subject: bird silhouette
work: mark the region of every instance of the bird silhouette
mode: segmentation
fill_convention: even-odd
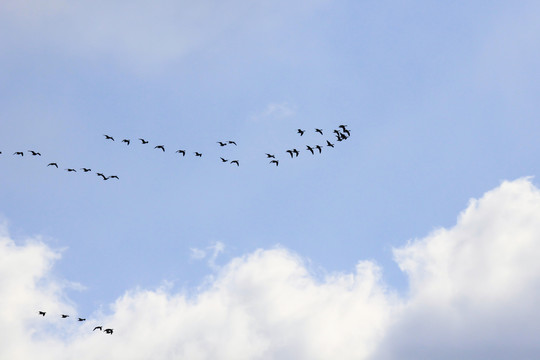
[[[349,126],[347,125],[339,125],[338,127],[344,130],[346,130],[346,126]]]
[[[22,152],[16,152],[12,155],[17,155],[24,156],[24,153]]]
[[[274,158],[275,160],[275,155],[270,154],[266,153],[267,158]]]
[[[292,150],[296,157],[298,157],[299,153],[299,151],[295,149]]]
[[[196,152],[194,152],[195,156],[200,157],[202,157],[202,153]]]
[[[107,178],[104,174],[101,173],[97,173],[97,176],[101,176],[103,179],[104,180],[108,180],[108,176]]]
[[[234,160],[229,163],[233,164],[237,164],[235,165],[239,166],[239,161],[238,160]]]
[[[232,144],[236,146],[237,146],[236,142],[234,141],[228,141],[228,144]]]
[[[143,144],[148,144],[148,141],[144,140],[146,139],[140,138],[139,139],[142,143]]]
[[[228,162],[228,159],[224,159],[223,157],[220,157],[221,161],[224,162]]]
[[[109,329],[105,329],[104,332],[108,334],[113,334],[113,329],[107,328]]]
[[[279,161],[277,160],[274,160],[270,161],[270,164],[274,163],[277,167],[279,163]]]
[[[183,157],[184,155],[185,157],[185,152],[186,154],[185,150],[177,150],[176,153],[181,153]]]
[[[88,168],[81,168],[81,170],[85,171],[83,172],[88,172],[92,170]]]
[[[86,318],[80,318],[79,316],[78,321],[81,322],[86,321]]]
[[[122,142],[128,144],[126,145],[130,145],[130,140],[128,139],[123,139]]]
[[[323,134],[323,133],[322,129],[320,129],[316,128],[315,131],[321,134],[322,136]]]
[[[160,145],[153,147],[156,149],[161,149],[164,153],[165,151],[164,145]]]
[[[319,151],[319,153],[322,153],[322,147],[320,145],[316,145],[315,148],[317,148]]]
[[[313,156],[314,153],[313,148],[309,146],[307,146],[307,150],[309,150],[312,154]]]
[[[63,314],[61,314],[62,319],[63,318],[65,318],[69,317],[69,315]]]
[[[327,146],[330,147],[334,148],[334,144],[330,143],[327,139]]]
[[[42,155],[38,152],[32,150],[28,150],[28,152],[29,152],[34,156],[40,156]]]
[[[227,145],[227,143],[218,141],[217,143],[222,147]]]
[[[38,311],[38,314],[42,316],[45,316],[46,312],[42,311]]]
[[[115,175],[110,176],[108,178],[120,179],[119,178],[119,177]]]
[[[303,135],[305,132],[305,130],[299,129],[297,129],[297,133],[299,133],[301,137],[302,135],[303,137]]]
[[[76,172],[76,170],[72,168],[68,168],[64,170],[67,170],[65,171],[72,172]]]
[[[350,137],[350,131],[347,129],[343,129],[343,133],[347,134],[348,137]]]
[[[94,331],[98,329],[101,331],[103,330],[102,327],[103,326],[97,326],[92,330]]]
[[[104,133],[104,135],[106,139],[107,141],[107,139],[110,140],[114,141],[114,138],[112,136],[106,135]]]
[[[55,166],[57,169],[58,167],[57,163],[50,163],[46,166]]]
[[[293,152],[294,151],[290,150],[285,151],[290,154],[291,158],[293,158]]]

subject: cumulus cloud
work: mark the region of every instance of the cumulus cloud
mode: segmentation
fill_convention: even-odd
[[[60,255],[36,240],[18,246],[7,235],[0,237],[0,289],[3,295],[0,310],[0,358],[35,359],[88,359],[103,358],[128,359],[432,359],[538,358],[540,354],[537,338],[540,316],[535,306],[540,299],[540,192],[527,178],[505,182],[479,199],[472,200],[453,228],[437,230],[422,239],[412,241],[394,251],[396,262],[409,278],[410,288],[407,295],[398,296],[381,281],[381,269],[372,261],[360,261],[353,272],[328,274],[321,278],[310,273],[301,257],[284,248],[261,250],[236,258],[217,270],[212,282],[193,296],[173,292],[170,287],[129,290],[112,304],[108,315],[97,312],[82,326],[73,326],[50,317],[37,317],[37,309],[45,309],[49,312],[76,311],[64,297],[62,288],[50,275],[51,267]],[[90,331],[95,324],[105,324],[116,330],[112,336]]]

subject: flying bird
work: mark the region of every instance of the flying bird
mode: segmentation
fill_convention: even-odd
[[[344,130],[345,131],[346,130],[346,126],[349,126],[347,125],[339,125],[338,127]]]
[[[298,129],[297,128],[297,133],[299,133],[301,137],[302,135],[303,137],[303,135],[305,131],[306,130]]]
[[[350,137],[350,131],[347,129],[343,129],[343,132],[347,134],[348,137]]]
[[[200,157],[202,157],[202,153],[196,152],[194,152],[195,156]]]
[[[92,170],[88,168],[81,168],[81,170],[85,171],[83,172],[88,172]]]
[[[185,152],[186,154],[185,150],[177,150],[176,153],[181,153],[183,157],[184,155],[185,157]]]
[[[38,311],[38,315],[45,316],[46,312],[42,311]]]
[[[327,146],[330,147],[334,148],[334,144],[330,143],[327,139]]]
[[[119,177],[115,175],[111,175],[113,176],[109,176],[108,178],[112,178],[119,179]]]
[[[296,157],[298,157],[299,153],[299,151],[295,149],[291,150],[293,151]]]
[[[293,152],[294,151],[290,150],[285,151],[290,154],[291,158],[293,158]]]
[[[138,139],[143,143],[141,144],[146,144],[149,142],[145,140],[146,139],[140,138]]]
[[[164,153],[165,151],[164,145],[160,145],[153,147],[156,149],[161,149]]]
[[[237,146],[236,142],[234,141],[228,141],[228,144],[232,144],[236,146]]]
[[[104,180],[108,180],[108,176],[107,178],[104,174],[101,173],[97,173],[97,176],[101,176],[103,179]]]
[[[69,315],[63,314],[61,314],[62,319],[63,318],[65,318],[69,317]]]
[[[104,135],[107,141],[107,139],[114,141],[114,138],[112,136],[106,135],[104,133]]]
[[[57,169],[58,167],[57,163],[52,162],[54,163],[50,163],[46,166],[55,166]]]
[[[86,321],[86,318],[80,318],[79,316],[78,321],[81,322]]]
[[[29,152],[34,156],[40,156],[42,155],[38,152],[32,150],[28,150],[28,152]]]
[[[323,133],[322,129],[320,129],[316,128],[315,131],[321,134],[322,136],[323,134]]]
[[[65,171],[72,172],[76,172],[76,170],[72,168],[68,168],[64,170],[67,170]]]
[[[113,334],[113,329],[108,328],[110,329],[105,329],[104,332],[108,334]]]
[[[267,158],[274,158],[275,160],[275,155],[270,154],[266,153]]]
[[[24,156],[24,153],[22,152],[16,152],[12,155],[17,155]]]
[[[130,145],[130,140],[128,139],[123,139],[122,142],[128,144],[126,145]]]
[[[270,164],[274,163],[277,167],[279,163],[279,161],[277,160],[274,160],[270,161]]]
[[[239,161],[238,160],[234,160],[229,163],[233,164],[237,164],[235,165],[239,166]]]
[[[102,327],[103,326],[97,326],[92,330],[94,331],[98,329],[101,331],[103,330]]]
[[[313,156],[314,153],[313,148],[309,146],[307,146],[307,150],[309,150],[312,154]]]
[[[226,162],[229,160],[227,159],[223,159],[225,158],[221,157],[220,158],[222,162]]]
[[[317,148],[319,151],[319,153],[322,153],[322,147],[320,145],[316,145],[315,148]]]
[[[218,141],[217,143],[222,147],[227,145],[227,143]]]

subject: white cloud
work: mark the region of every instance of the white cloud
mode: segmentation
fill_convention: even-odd
[[[215,262],[217,258],[224,250],[226,246],[222,242],[216,241],[212,245],[208,246],[204,249],[194,248],[190,248],[191,253],[190,256],[193,259],[198,260],[202,260],[208,256],[208,266],[213,269],[219,269]],[[210,256],[209,254],[210,251]]]
[[[0,310],[0,358],[35,359],[90,359],[103,358],[126,359],[385,359],[451,359],[538,358],[540,354],[537,336],[540,330],[540,312],[536,311],[540,295],[540,192],[527,178],[503,184],[470,203],[453,228],[437,230],[423,239],[413,241],[395,251],[395,260],[410,280],[410,293],[401,299],[381,283],[380,270],[373,262],[360,261],[353,273],[336,273],[319,279],[308,271],[302,258],[285,249],[260,250],[232,260],[217,271],[214,280],[192,297],[172,292],[170,286],[152,290],[140,289],[129,291],[112,305],[110,315],[96,313],[82,326],[60,321],[51,314],[76,310],[64,299],[61,286],[49,276],[51,267],[59,254],[37,241],[17,246],[5,235],[0,240],[0,290],[3,295]],[[111,337],[90,330],[95,324],[104,324],[116,330]],[[224,249],[218,244],[208,251],[208,257],[216,256]],[[37,309],[46,309],[49,313],[44,319],[36,315]]]
[[[259,121],[278,120],[290,117],[295,115],[296,111],[295,107],[291,105],[286,102],[280,103],[272,103],[268,104],[266,108],[262,111],[256,114],[251,116],[251,121]]]

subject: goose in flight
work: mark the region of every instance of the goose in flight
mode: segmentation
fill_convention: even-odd
[[[81,168],[81,170],[85,171],[83,172],[88,172],[92,170],[88,168]]]
[[[307,150],[309,150],[312,154],[313,156],[314,153],[313,148],[309,146],[307,146]]]
[[[128,139],[123,139],[122,142],[128,144],[126,145],[130,145],[130,140]]]
[[[107,328],[109,329],[105,329],[104,332],[108,334],[113,334],[113,329]]]
[[[55,166],[57,169],[58,167],[57,163],[52,162],[54,163],[50,163],[46,166]]]
[[[275,155],[270,154],[266,153],[267,158],[274,158],[275,160]]]
[[[16,152],[12,155],[17,155],[24,156],[24,153],[22,152]]]
[[[61,314],[62,319],[63,318],[65,318],[69,317],[69,315],[63,314]]]
[[[79,316],[78,321],[81,322],[86,321],[86,318],[80,318]]]
[[[161,149],[164,153],[165,151],[164,145],[160,145],[153,147],[156,149]]]
[[[217,143],[222,147],[227,145],[227,143],[218,141]]]
[[[45,316],[46,312],[42,311],[38,311],[38,315]]]
[[[139,139],[142,143],[143,144],[148,144],[148,141],[144,140],[146,139],[140,138]]]
[[[72,168],[68,168],[64,170],[67,170],[65,171],[72,172],[76,172],[76,170]]]
[[[228,144],[232,144],[236,146],[237,146],[236,142],[234,141],[228,141]]]
[[[346,130],[346,126],[349,126],[347,125],[339,125],[338,127],[344,130],[345,131]]]
[[[291,158],[293,158],[293,152],[294,151],[290,150],[285,151],[290,154]]]
[[[292,150],[296,157],[298,157],[299,153],[299,151],[295,149]]]
[[[350,137],[350,131],[347,129],[343,129],[343,131],[346,135],[347,134],[348,137]]]
[[[277,167],[279,163],[279,161],[277,160],[274,160],[270,161],[270,164],[272,164],[272,163],[276,165]]]
[[[316,128],[315,131],[321,134],[322,136],[323,134],[323,133],[322,129],[320,129]]]
[[[322,153],[322,147],[320,145],[316,145],[315,148],[317,148],[319,151],[319,153]]]
[[[177,150],[176,153],[181,153],[183,157],[184,155],[185,157],[185,152],[186,154],[185,150]]]
[[[200,157],[202,157],[202,153],[196,152],[194,152],[195,156]]]
[[[40,156],[42,155],[38,152],[32,150],[28,150],[28,152],[29,152],[34,156]]]
[[[221,161],[224,162],[228,162],[228,159],[224,159],[223,157],[220,157]]]
[[[101,173],[97,173],[97,176],[101,176],[103,179],[104,180],[108,180],[108,176],[107,178],[104,174]]]
[[[103,326],[97,326],[92,330],[94,331],[98,329],[101,331],[103,330],[102,327]]]
[[[297,129],[297,133],[299,133],[301,137],[302,135],[303,137],[303,135],[305,132],[305,130],[299,129]]]
[[[233,164],[237,164],[235,165],[239,166],[239,161],[238,160],[234,160],[229,163]]]
[[[330,143],[327,139],[327,146],[330,147],[334,148],[334,144]]]
[[[104,134],[104,135],[106,139],[106,140],[110,140],[114,141],[114,138],[111,136]]]
[[[119,177],[115,175],[110,176],[108,178],[120,179],[119,178]]]

